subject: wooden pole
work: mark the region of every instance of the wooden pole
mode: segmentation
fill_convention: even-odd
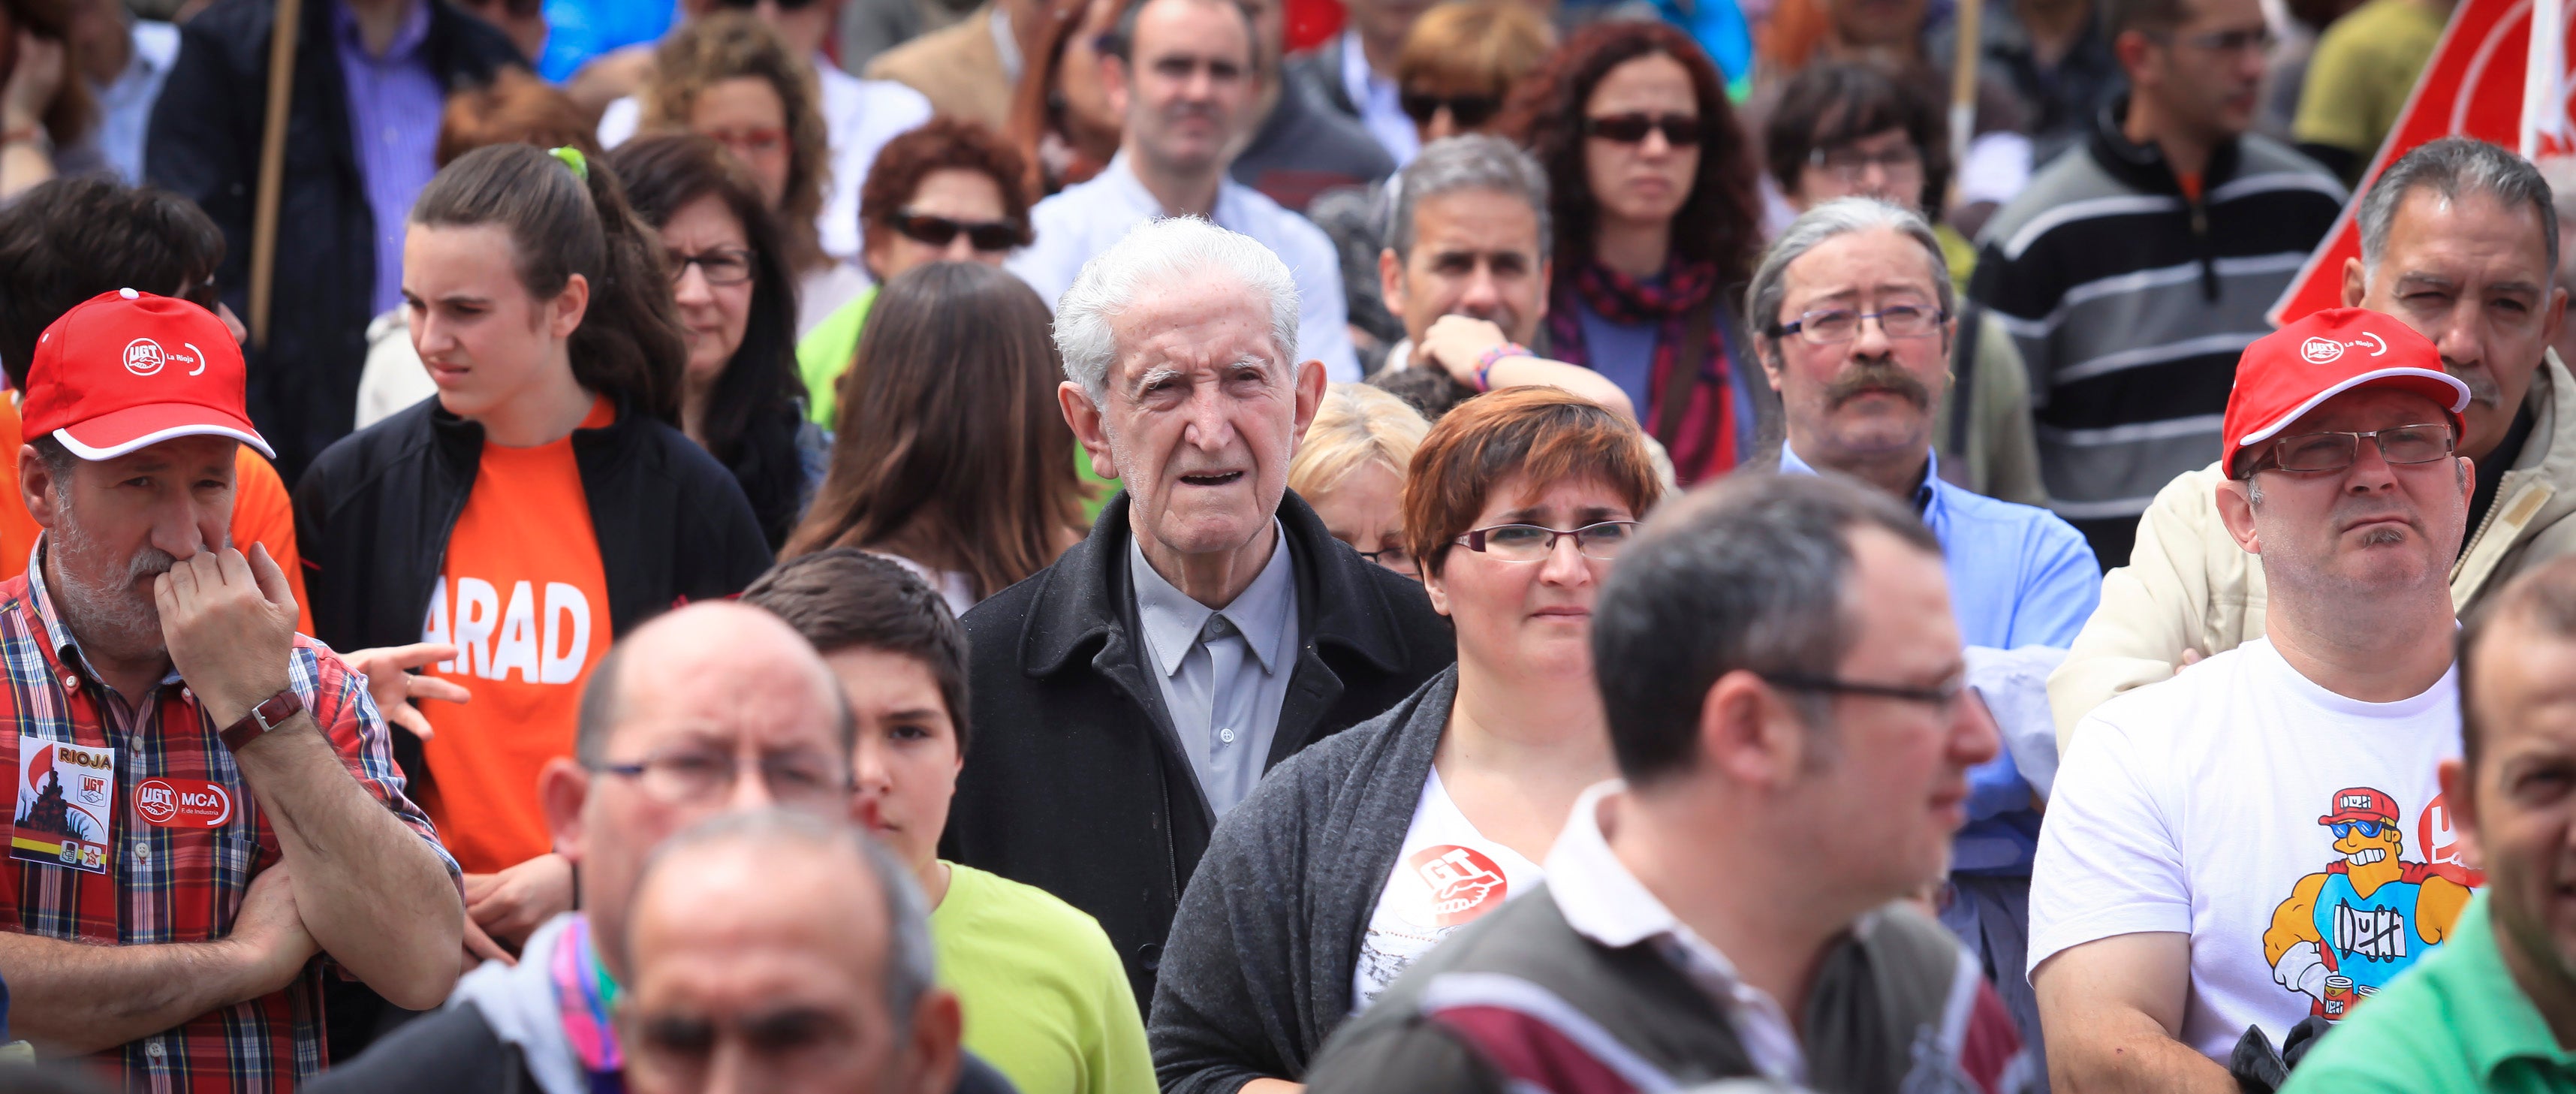
[[[1981,30],[1982,0],[1960,0],[1956,8],[1955,23],[1956,36],[1948,123],[1954,185],[1964,170],[1973,131],[1981,55]]]
[[[269,62],[267,96],[254,203],[248,294],[248,324],[254,348],[268,345],[276,261],[276,243],[295,60],[300,30],[302,0],[276,0]]]

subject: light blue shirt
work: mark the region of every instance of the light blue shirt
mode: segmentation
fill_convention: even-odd
[[[1924,482],[1910,499],[1942,547],[1954,614],[1966,645],[2008,650],[2032,646],[2067,648],[2098,605],[2102,573],[2082,534],[2049,510],[1989,498],[1946,482],[1938,476],[1937,457],[1928,452]],[[1959,833],[1952,867],[1959,872],[2028,875],[2040,822],[2025,782],[2008,751],[1970,771],[1969,823]],[[1785,443],[1779,461],[1783,473],[1816,473]]]
[[[1344,91],[1359,112],[1359,120],[1391,157],[1399,171],[1419,153],[1420,135],[1413,121],[1402,109],[1400,89],[1393,79],[1380,76],[1370,68],[1360,39],[1355,29],[1346,29],[1340,42]]]
[[[1333,382],[1358,382],[1363,375],[1347,329],[1346,305],[1338,257],[1329,238],[1310,222],[1254,190],[1227,179],[1221,181],[1212,220],[1216,225],[1249,237],[1273,251],[1291,271],[1300,299],[1299,343],[1290,360],[1320,359]],[[1093,178],[1041,201],[1030,214],[1036,240],[1006,261],[1006,267],[1026,281],[1052,309],[1086,264],[1142,223],[1169,215],[1135,175],[1123,151]]]
[[[92,86],[100,109],[99,120],[92,139],[100,155],[126,185],[142,184],[144,145],[154,105],[178,55],[181,34],[173,24],[140,19],[129,27],[131,50],[128,63],[111,84]]]
[[[1223,609],[1212,609],[1182,593],[1149,564],[1135,535],[1130,536],[1129,565],[1146,661],[1160,689],[1166,710],[1213,814],[1221,817],[1249,794],[1264,772],[1299,647],[1297,592],[1288,538],[1274,519],[1274,549],[1250,585]]]

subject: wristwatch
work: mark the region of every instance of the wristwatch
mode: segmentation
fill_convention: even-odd
[[[290,686],[257,705],[239,720],[222,730],[219,735],[226,748],[237,754],[262,735],[274,729],[305,709],[299,694]]]

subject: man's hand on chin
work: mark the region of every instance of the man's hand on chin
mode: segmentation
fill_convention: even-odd
[[[285,575],[261,545],[254,543],[248,556],[230,547],[197,553],[154,579],[154,594],[171,663],[218,727],[230,726],[263,701],[286,689],[298,609]]]

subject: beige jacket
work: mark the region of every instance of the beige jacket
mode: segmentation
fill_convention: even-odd
[[[991,4],[985,4],[952,25],[921,36],[877,56],[866,68],[865,78],[897,81],[913,88],[930,100],[935,113],[975,121],[998,133],[1006,127],[1014,86],[1004,71],[1001,54],[995,43]]]
[[[2265,634],[2265,581],[2256,557],[2239,549],[2218,516],[2214,495],[2224,476],[2216,463],[2179,476],[2160,491],[2142,519],[2130,564],[2105,575],[2099,607],[2073,643],[2066,661],[2049,677],[2048,688],[2061,749],[2084,714],[2121,692],[2172,677],[2185,649],[2217,654]],[[2451,577],[2454,605],[2464,611],[2520,568],[2576,551],[2576,462],[2576,378],[2552,350],[2528,399],[2534,414],[2533,430],[2479,527],[2473,530]]]

